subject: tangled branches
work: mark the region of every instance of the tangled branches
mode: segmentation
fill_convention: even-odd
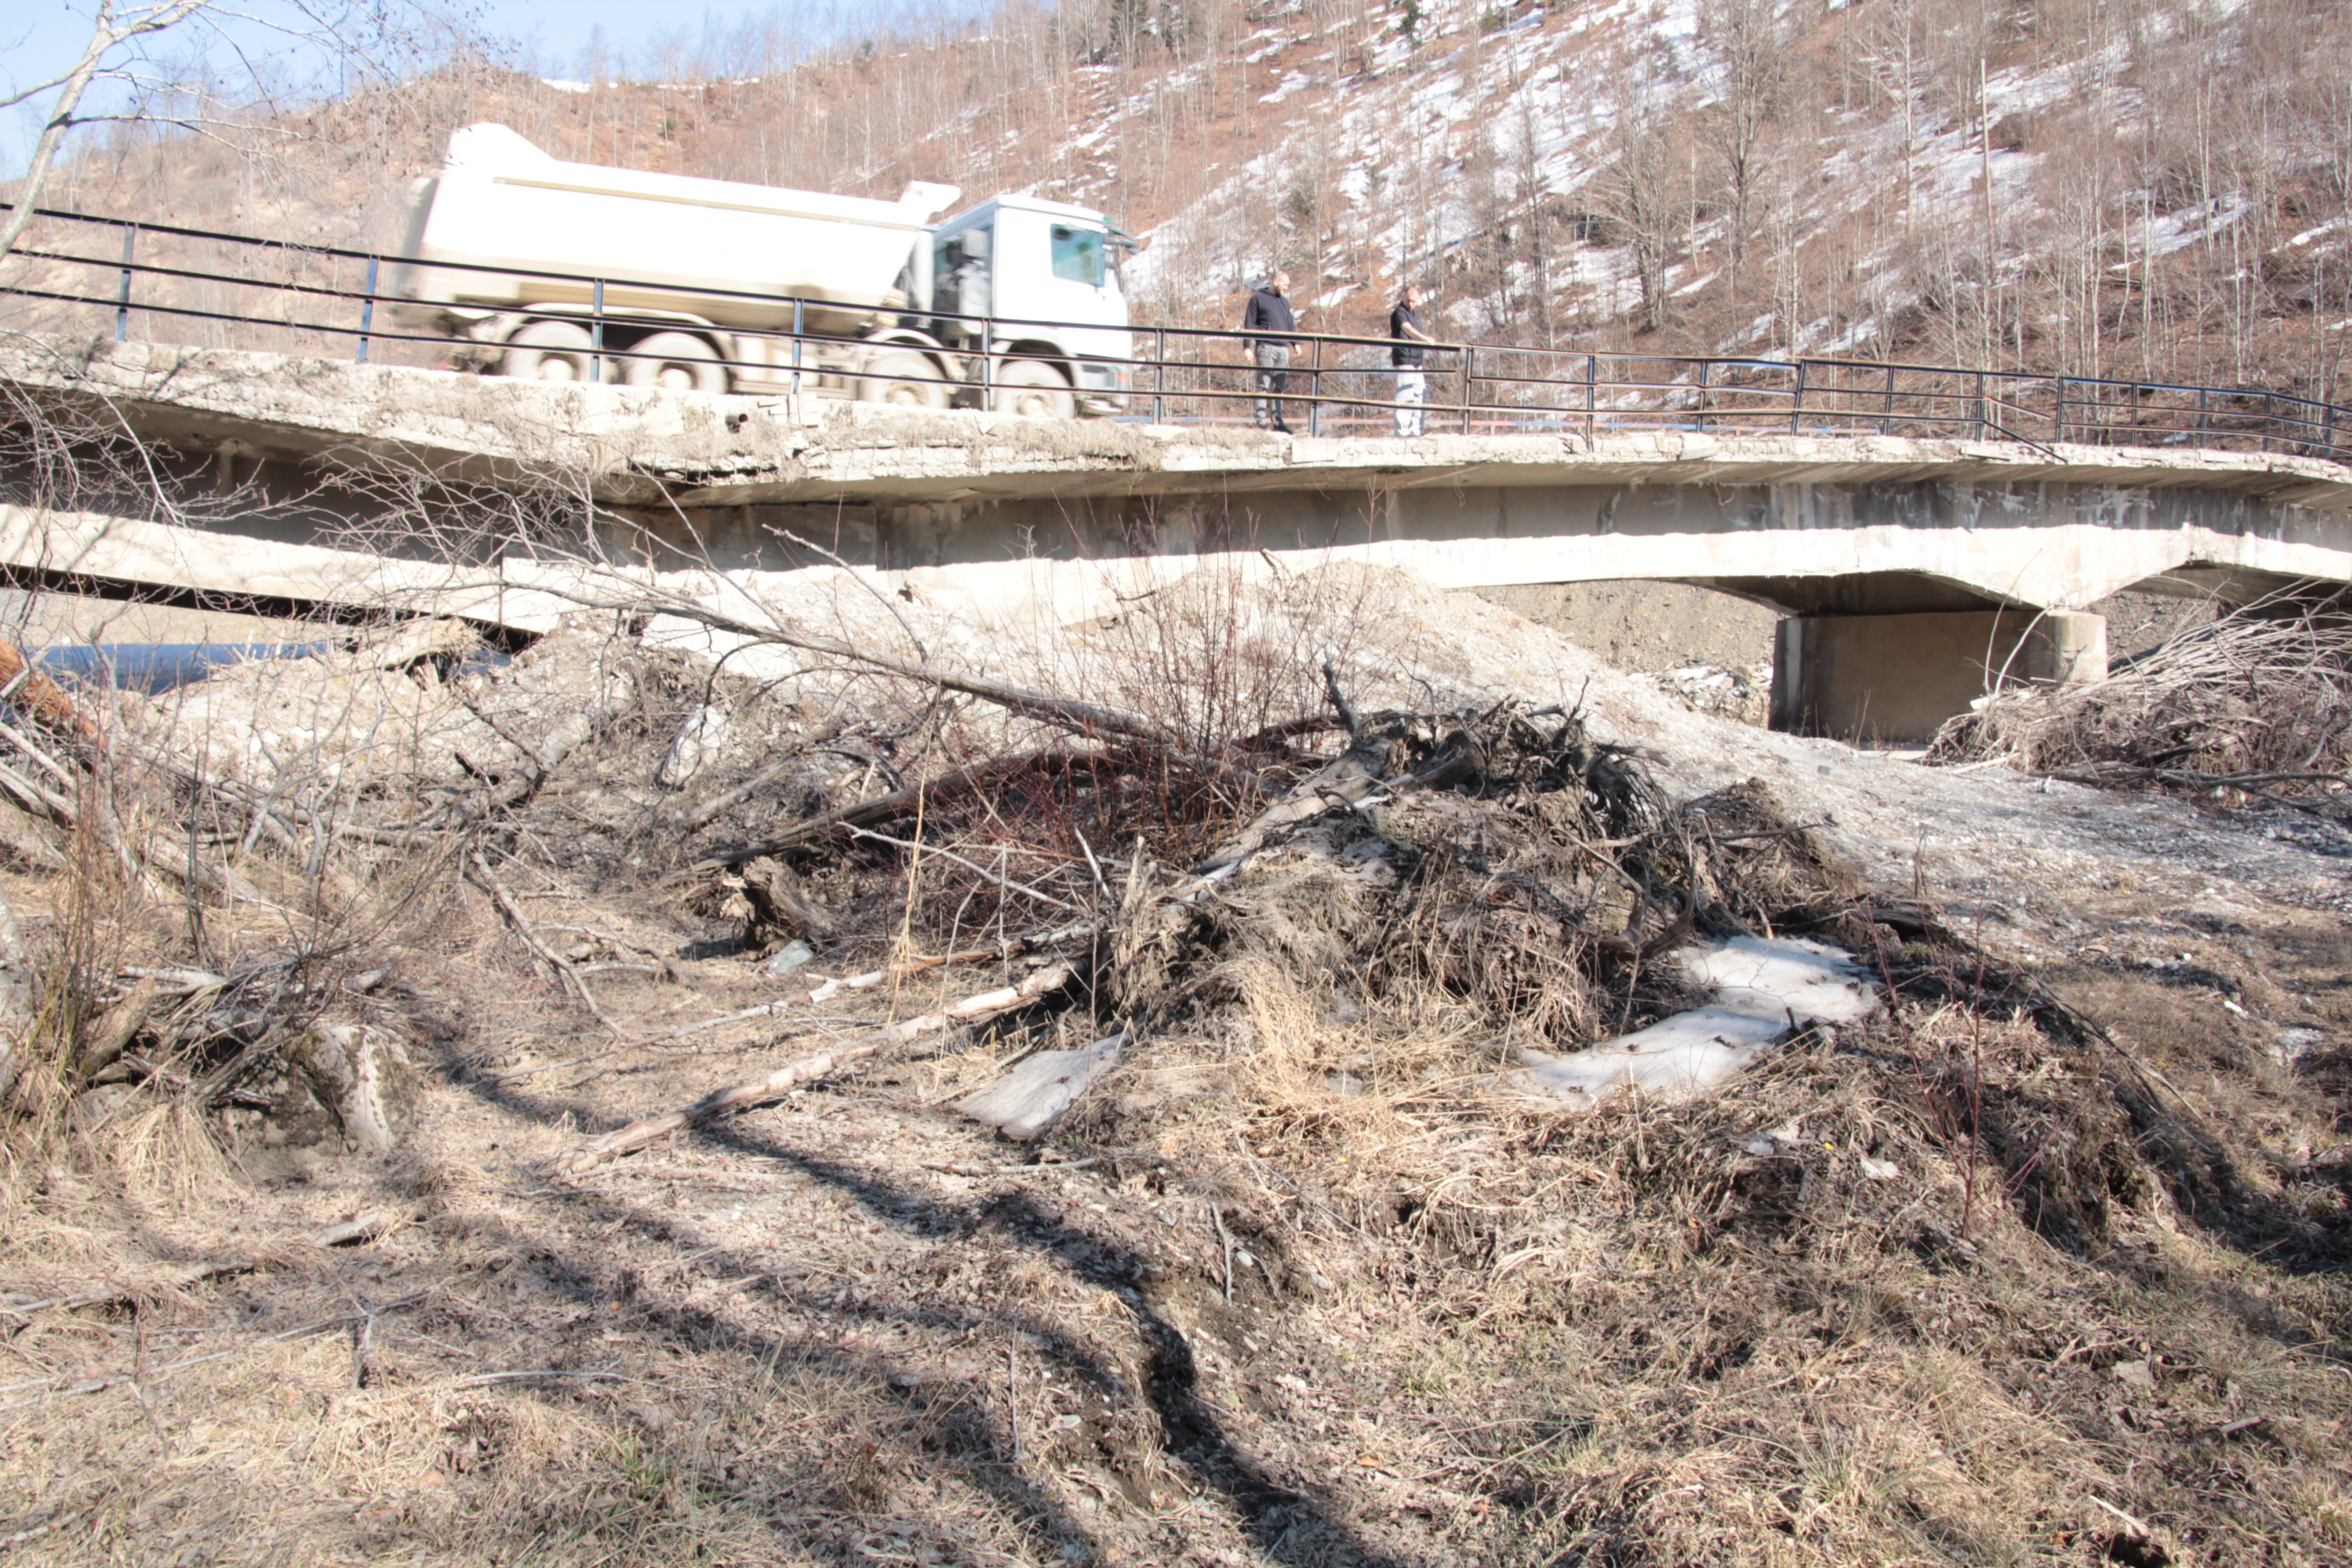
[[[2312,798],[2339,794],[2352,777],[2352,630],[2339,611],[2270,603],[2253,605],[2183,634],[2105,680],[2077,686],[2006,691],[1945,726],[1929,750],[1933,763],[2004,760],[2024,771],[2086,784],[2224,797],[2234,791],[2333,816]]]

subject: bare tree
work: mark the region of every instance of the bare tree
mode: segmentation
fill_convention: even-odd
[[[96,0],[89,36],[79,58],[65,71],[0,100],[0,110],[48,99],[48,108],[0,237],[0,258],[10,253],[30,224],[60,153],[77,127],[108,123],[157,125],[213,134],[238,105],[234,97],[278,109],[285,88],[272,77],[289,56],[308,56],[334,74],[337,95],[397,76],[416,64],[425,40],[455,30],[422,0],[274,0],[248,9],[212,0],[154,0],[125,6],[113,0]],[[244,64],[247,83],[242,94],[226,95],[206,83],[200,58],[210,44]],[[176,63],[159,58],[151,45],[166,35],[184,35],[192,48],[188,60]],[[113,89],[106,108],[87,109],[93,88]],[[254,32],[268,36],[275,46],[267,51],[252,47]]]
[[[1730,287],[1736,301],[1739,291],[1739,273],[1752,228],[1752,211],[1766,128],[1780,111],[1786,78],[1786,34],[1777,0],[1702,0],[1699,16],[1702,41],[1720,75],[1721,95],[1700,119],[1700,134],[1721,163],[1728,201]]]
[[[1685,211],[1677,198],[1678,136],[1671,104],[1673,87],[1663,62],[1636,58],[1612,72],[1609,127],[1602,140],[1601,164],[1591,184],[1598,205],[1612,222],[1618,240],[1631,251],[1639,289],[1641,331],[1656,331],[1665,325],[1667,268]]]

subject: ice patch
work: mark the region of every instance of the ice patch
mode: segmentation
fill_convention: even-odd
[[[1717,989],[1710,1004],[1662,1020],[1644,1029],[1561,1056],[1529,1049],[1519,1052],[1524,1071],[1503,1077],[1501,1087],[1588,1107],[1612,1094],[1634,1089],[1659,1100],[1686,1099],[1723,1083],[1796,1026],[1853,1022],[1876,1011],[1880,994],[1848,952],[1809,939],[1740,937],[1688,950],[1677,959],[1689,981]]]

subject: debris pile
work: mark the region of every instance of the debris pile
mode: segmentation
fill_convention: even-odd
[[[2352,785],[2352,629],[2338,608],[2277,601],[2258,604],[2188,629],[2101,681],[2057,687],[2005,689],[1943,727],[1929,750],[1933,763],[2005,760],[2022,771],[2107,787],[2148,790],[2242,803],[2252,796],[2341,818],[2344,807],[2327,802]]]

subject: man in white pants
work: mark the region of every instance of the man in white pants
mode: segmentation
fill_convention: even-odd
[[[1406,439],[1419,437],[1423,433],[1423,407],[1426,400],[1425,346],[1436,342],[1423,331],[1418,310],[1424,295],[1419,285],[1408,284],[1391,312],[1389,329],[1392,339],[1391,365],[1395,376],[1396,435]]]

